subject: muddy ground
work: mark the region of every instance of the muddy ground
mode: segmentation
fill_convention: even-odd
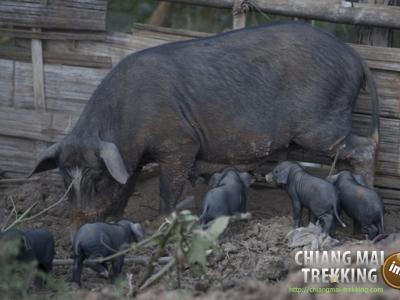
[[[251,188],[248,192],[248,209],[252,214],[252,219],[248,221],[240,221],[231,225],[218,242],[217,251],[210,256],[207,274],[195,277],[188,269],[182,272],[179,283],[175,271],[154,286],[136,296],[140,299],[189,299],[195,297],[201,299],[292,299],[314,299],[310,294],[299,295],[289,294],[287,290],[288,285],[301,286],[299,271],[293,260],[294,250],[287,246],[286,234],[292,229],[290,200],[283,191],[261,188]],[[23,211],[37,200],[38,204],[35,210],[39,211],[58,200],[63,193],[65,187],[59,182],[41,177],[40,180],[24,183],[0,185],[0,217],[5,218],[12,208],[12,198],[19,211]],[[123,279],[118,287],[99,277],[89,269],[84,270],[82,276],[82,288],[80,289],[68,282],[71,276],[71,266],[54,266],[54,275],[58,280],[66,282],[74,298],[85,299],[119,299],[128,292],[127,280]],[[125,217],[140,221],[150,235],[162,221],[158,213],[159,198],[158,178],[154,177],[140,182],[125,211]],[[70,210],[68,202],[63,202],[42,217],[23,224],[20,228],[46,228],[54,234],[56,242],[56,258],[69,258],[71,254],[69,219]],[[344,242],[344,248],[354,247],[359,248],[370,247],[368,242],[359,240],[363,237],[352,237],[350,228],[337,230],[338,239]],[[400,232],[400,210],[389,209],[385,217],[386,232]],[[195,195],[196,199],[193,211],[199,212],[202,199],[207,190],[206,184],[199,179],[195,190],[188,186],[185,193]],[[139,264],[125,263],[123,274],[132,274],[131,281],[134,286],[145,268],[145,266]],[[385,287],[385,298],[390,299],[394,290]],[[349,300],[349,295],[328,295],[332,299],[337,297]],[[345,218],[347,225],[352,223]]]

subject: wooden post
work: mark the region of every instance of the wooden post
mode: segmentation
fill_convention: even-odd
[[[234,3],[232,12],[233,16],[233,29],[237,29],[244,28],[246,25],[246,12],[247,12],[249,8],[249,3],[248,5],[247,0],[235,0]]]
[[[157,7],[151,15],[148,23],[155,26],[169,27],[171,25],[172,17],[173,12],[176,7],[177,6],[172,3],[166,2],[160,2]]]
[[[34,96],[34,103],[36,111],[45,111],[46,109],[45,97],[44,84],[44,77],[43,56],[42,41],[38,39],[32,39],[31,43],[32,61],[33,88]],[[33,29],[34,32],[38,32],[41,29]]]

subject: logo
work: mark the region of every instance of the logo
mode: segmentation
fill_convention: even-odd
[[[378,279],[379,268],[384,264],[384,251],[365,251],[361,250],[357,251],[348,251],[332,250],[330,251],[298,251],[294,258],[297,265],[302,266],[301,270],[304,277],[304,283],[329,283],[333,284],[340,283],[377,283]],[[400,262],[399,260],[398,269],[400,275]]]
[[[381,272],[385,283],[389,286],[396,289],[400,289],[400,252],[392,254],[390,256],[386,258],[383,265],[382,264]]]

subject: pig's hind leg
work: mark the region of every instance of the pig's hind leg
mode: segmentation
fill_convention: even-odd
[[[74,282],[81,286],[81,272],[82,270],[84,257],[82,255],[78,255],[80,256],[75,257],[72,272],[72,282]]]
[[[90,260],[98,259],[100,257],[90,257],[87,262],[88,267],[89,267],[94,271],[97,273],[102,277],[107,279],[109,278],[109,274],[108,270],[107,265],[104,261],[104,263],[96,262],[90,262]]]
[[[111,273],[110,278],[112,282],[116,282],[115,281],[120,274],[121,274],[124,261],[124,256],[121,256],[117,257],[111,261]]]

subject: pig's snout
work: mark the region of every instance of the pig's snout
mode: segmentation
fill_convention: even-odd
[[[108,271],[104,271],[98,274],[100,275],[100,276],[106,279],[110,278],[109,277],[109,272]]]

